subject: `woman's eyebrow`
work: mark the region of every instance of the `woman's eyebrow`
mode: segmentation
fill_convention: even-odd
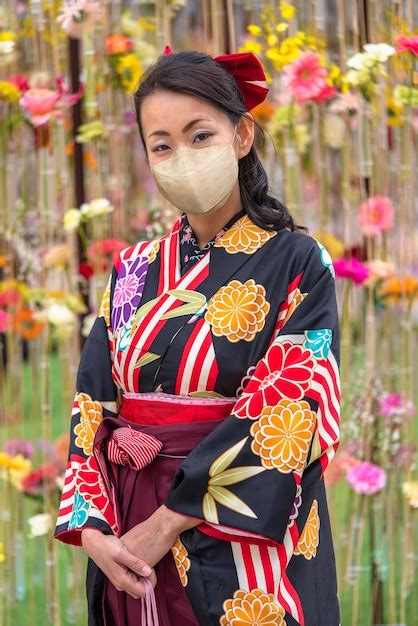
[[[199,118],[192,120],[186,124],[186,125],[182,130],[183,133],[187,132],[191,128],[196,124],[200,122],[206,122],[211,121],[211,120],[203,118]],[[155,135],[164,136],[168,136],[171,134],[167,131],[163,130],[156,130],[149,134],[148,138]]]

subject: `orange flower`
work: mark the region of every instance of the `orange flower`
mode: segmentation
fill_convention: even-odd
[[[267,101],[265,101],[258,105],[251,111],[255,119],[259,123],[265,123],[269,121],[275,111],[275,109],[273,105]]]
[[[314,499],[306,522],[294,552],[295,555],[302,555],[309,560],[316,556],[317,548],[319,544],[319,534],[320,520],[318,512],[318,503],[316,499]]]
[[[380,296],[398,302],[403,297],[412,300],[418,295],[418,278],[408,275],[402,278],[396,276],[387,280],[382,284],[379,292]]]
[[[304,399],[298,402],[283,398],[277,405],[264,407],[259,418],[252,426],[250,431],[253,438],[251,446],[252,451],[261,458],[262,465],[268,469],[275,468],[279,471],[284,473],[299,472],[303,470],[306,462],[314,427],[316,422],[316,413],[310,409],[310,405]]]
[[[270,309],[270,303],[265,299],[265,287],[256,283],[253,279],[249,279],[243,283],[237,280],[233,280],[227,285],[218,290],[208,303],[205,319],[212,327],[212,331],[215,336],[225,336],[231,342],[236,342],[242,339],[246,341],[252,341],[258,332],[263,329],[266,317]]]
[[[171,549],[182,586],[187,586],[188,580],[187,572],[190,568],[191,563],[188,557],[187,549],[181,541],[178,536]]]
[[[234,593],[233,598],[225,600],[223,604],[224,614],[220,619],[220,626],[261,626],[286,626],[284,608],[274,600],[274,594],[269,594],[258,588],[254,588],[247,592],[243,589],[237,589]]]
[[[103,418],[101,403],[92,399],[91,396],[86,393],[79,393],[75,395],[75,400],[78,404],[80,412],[80,422],[74,426],[75,441],[75,445],[83,450],[86,455],[91,455],[93,451],[93,442],[96,431]]]
[[[110,55],[120,54],[124,54],[132,50],[134,46],[133,42],[127,37],[123,35],[117,34],[111,34],[106,36],[106,53]]]
[[[34,339],[40,335],[43,329],[44,324],[38,321],[35,317],[31,309],[26,309],[22,308],[19,312],[14,315],[13,320],[13,330],[21,335],[22,338],[26,340],[30,340]]]

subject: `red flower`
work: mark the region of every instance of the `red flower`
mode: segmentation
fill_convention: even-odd
[[[311,350],[305,348],[301,345],[287,341],[272,344],[264,357],[257,366],[254,373],[234,407],[233,414],[240,418],[257,419],[265,405],[275,406],[283,398],[298,400],[302,399],[309,388],[313,373],[315,362]]]

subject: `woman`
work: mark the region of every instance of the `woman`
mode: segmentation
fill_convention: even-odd
[[[264,99],[267,90],[249,81],[265,79],[260,63],[250,52],[213,58],[197,52],[166,52],[146,74],[135,95],[138,126],[148,162],[160,192],[181,212],[168,233],[154,241],[141,241],[123,250],[111,273],[98,316],[82,351],[73,410],[68,468],[55,533],[57,540],[84,547],[89,556],[87,580],[90,625],[233,626],[249,624],[272,625],[338,626],[340,622],[334,554],[323,475],[339,444],[339,342],[333,266],[327,251],[297,226],[284,206],[268,194],[267,177],[254,148],[254,122],[249,110]]]

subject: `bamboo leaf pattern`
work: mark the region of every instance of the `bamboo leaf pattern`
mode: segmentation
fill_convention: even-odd
[[[238,467],[227,470],[213,477],[209,481],[209,486],[223,486],[237,483],[241,481],[256,475],[266,470],[266,468],[259,466],[241,466],[243,467]]]
[[[228,468],[229,466],[235,459],[245,444],[249,437],[247,436],[236,444],[228,449],[217,458],[211,465],[209,469],[209,476],[212,477],[218,474]]]
[[[151,352],[147,352],[141,356],[136,363],[134,367],[134,369],[141,367],[161,357],[160,356],[160,355]]]
[[[226,507],[238,513],[257,519],[257,515],[254,513],[250,507],[246,505],[244,501],[230,491],[224,487],[216,487],[208,486],[208,494],[212,496],[214,500]]]
[[[204,516],[207,521],[218,524],[219,520],[217,513],[216,503],[213,497],[207,492],[203,498],[202,508]]]

